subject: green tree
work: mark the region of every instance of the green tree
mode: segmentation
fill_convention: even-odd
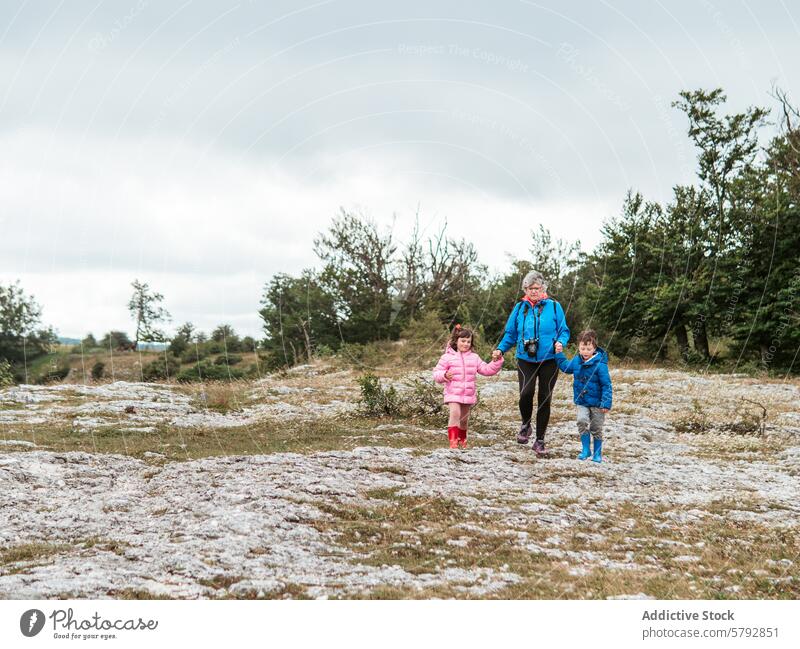
[[[7,286],[0,285],[0,358],[6,358],[11,365],[48,353],[52,345],[56,344],[57,336],[51,327],[43,328],[39,327],[41,318],[41,308],[33,297],[26,295],[17,282]]]
[[[758,107],[751,107],[744,112],[719,116],[718,111],[727,99],[720,88],[709,91],[701,90],[680,92],[681,99],[672,104],[685,113],[689,121],[688,135],[698,150],[698,176],[701,188],[709,193],[710,199],[702,224],[706,245],[705,261],[692,280],[692,291],[699,301],[694,302],[697,312],[692,322],[692,333],[695,350],[705,358],[710,358],[708,327],[718,328],[720,324],[718,315],[725,302],[724,278],[720,272],[724,258],[734,253],[739,233],[732,227],[731,210],[736,209],[736,194],[731,190],[737,178],[751,171],[758,149],[758,129],[764,122],[769,111]]]
[[[106,333],[100,341],[99,346],[110,351],[125,350],[134,349],[134,344],[125,332],[117,331],[112,331]]]
[[[170,315],[160,304],[163,300],[163,294],[152,292],[148,284],[134,280],[132,284],[134,291],[128,303],[128,310],[135,323],[134,351],[138,348],[138,342],[161,342],[165,340],[165,334],[160,330],[156,328],[157,323],[169,321]]]
[[[263,344],[265,349],[270,352],[274,360],[273,365],[292,365],[310,360],[317,349],[322,346],[332,349],[338,349],[341,343],[338,319],[334,296],[327,292],[312,270],[305,270],[298,279],[285,274],[279,274],[273,277],[265,287],[259,313],[264,323],[265,340]]]
[[[195,327],[191,322],[187,322],[180,326],[171,340],[168,348],[168,352],[176,356],[182,355],[188,348],[191,343],[194,342]]]
[[[226,352],[236,352],[241,351],[241,341],[239,337],[232,326],[228,324],[221,324],[212,331],[210,338],[212,342],[218,343],[222,351]]]
[[[86,350],[92,349],[98,347],[98,343],[92,333],[90,332],[81,342],[83,349]]]
[[[327,232],[320,234],[314,241],[316,254],[325,265],[320,274],[320,280],[333,297],[343,339],[351,343],[362,343],[374,340],[396,337],[402,325],[393,318],[393,288],[398,282],[396,255],[397,247],[390,232],[381,233],[374,222],[362,216],[349,213],[342,209],[339,216],[334,218]]]
[[[480,317],[482,292],[481,279],[486,276],[487,269],[478,262],[478,254],[473,244],[464,239],[456,240],[447,236],[446,222],[436,234],[423,241],[421,237],[418,218],[411,237],[401,253],[398,265],[400,269],[394,287],[392,317],[393,323],[405,327],[412,321],[424,319],[427,314],[435,313],[445,322],[477,322]]]

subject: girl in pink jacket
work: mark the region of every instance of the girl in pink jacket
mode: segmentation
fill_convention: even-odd
[[[474,337],[472,331],[456,325],[445,351],[434,369],[433,375],[436,382],[445,384],[444,393],[444,402],[449,405],[450,412],[448,426],[448,436],[451,448],[466,448],[467,427],[470,412],[477,400],[476,389],[476,375],[493,376],[499,371],[503,363],[503,357],[486,364],[474,350]]]

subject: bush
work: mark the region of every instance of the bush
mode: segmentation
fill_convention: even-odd
[[[195,364],[181,371],[177,377],[177,381],[187,383],[205,381],[225,381],[239,379],[243,378],[244,372],[240,369],[222,365],[216,365],[207,360]]]
[[[39,384],[45,384],[59,382],[63,381],[68,375],[71,369],[67,357],[63,357],[58,359],[53,359],[46,372],[39,377],[35,382]]]
[[[378,377],[370,373],[366,373],[357,379],[361,392],[361,397],[359,401],[359,405],[362,413],[368,416],[397,416],[401,414],[400,399],[394,387],[391,385],[388,389],[384,389]]]
[[[433,382],[414,377],[404,380],[400,392],[393,386],[384,389],[379,378],[369,372],[356,379],[361,391],[359,402],[361,416],[382,417],[422,418],[435,421],[436,425],[445,423],[447,414],[442,405],[442,389]]]
[[[403,391],[402,408],[405,415],[412,417],[435,417],[444,415],[442,389],[435,382],[423,380],[417,377],[404,380],[404,385],[408,391]]]
[[[0,388],[8,387],[15,383],[14,376],[11,370],[11,366],[9,362],[4,358],[0,358]]]
[[[239,363],[242,361],[242,357],[238,355],[234,354],[229,354],[227,356],[223,354],[215,359],[214,364],[217,365],[234,365]]]
[[[105,363],[101,361],[96,361],[93,365],[91,369],[91,376],[93,380],[99,380],[103,377],[105,365]]]
[[[209,352],[204,344],[194,344],[185,350],[180,356],[181,362],[185,364],[195,363],[209,357]]]
[[[143,368],[142,373],[143,380],[149,382],[167,380],[176,376],[180,369],[180,360],[171,355],[167,354],[150,363]]]

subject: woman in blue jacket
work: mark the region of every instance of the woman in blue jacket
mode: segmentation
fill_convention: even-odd
[[[558,368],[555,357],[568,344],[570,333],[561,304],[547,295],[547,284],[543,276],[538,271],[530,271],[523,280],[522,289],[525,295],[515,306],[508,319],[503,337],[492,357],[498,358],[512,347],[516,348],[520,397],[519,406],[522,422],[517,438],[518,443],[525,444],[530,440],[533,409],[533,400],[538,380],[538,394],[536,418],[536,439],[532,449],[540,456],[546,453],[544,442],[545,431],[549,422],[552,394],[558,375]]]

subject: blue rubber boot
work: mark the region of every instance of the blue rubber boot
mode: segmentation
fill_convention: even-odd
[[[603,439],[594,439],[594,450],[592,460],[594,462],[600,463],[602,460],[602,451]]]
[[[582,451],[577,458],[580,460],[586,460],[591,455],[590,442],[590,432],[585,433],[581,434],[580,438],[582,445]]]

